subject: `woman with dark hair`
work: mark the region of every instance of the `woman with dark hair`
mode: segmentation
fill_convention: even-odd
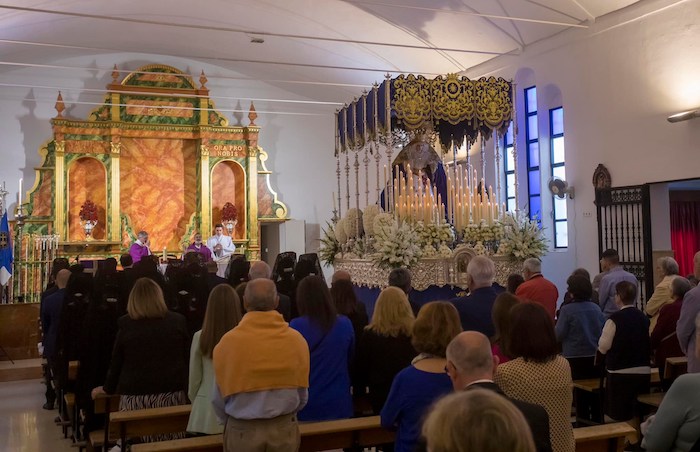
[[[413,452],[419,444],[421,427],[424,416],[434,401],[453,390],[452,382],[445,370],[447,364],[446,349],[450,341],[462,331],[459,315],[454,305],[448,302],[431,302],[422,307],[413,326],[412,343],[419,355],[413,360],[412,364],[401,371],[395,377],[385,404],[381,412],[381,424],[384,428],[397,430],[395,445],[395,452]]]
[[[350,386],[349,364],[353,355],[355,341],[352,323],[346,316],[338,315],[332,300],[330,292],[324,280],[317,276],[307,276],[299,282],[296,298],[300,316],[290,321],[290,326],[300,332],[308,343],[310,354],[309,396],[307,405],[297,414],[300,421],[315,421],[348,418],[352,416],[353,410]]]
[[[347,280],[338,280],[331,285],[330,292],[338,314],[343,315],[349,318],[353,325],[356,341],[361,336],[362,332],[369,322],[366,308],[363,304],[359,302],[355,293],[351,282]]]
[[[506,291],[514,295],[519,286],[524,283],[524,279],[522,275],[518,273],[513,273],[508,276],[507,280]]]
[[[557,353],[557,342],[553,323],[550,316],[542,306],[535,303],[528,302],[519,304],[510,309],[511,321],[508,337],[507,351],[513,360],[498,366],[494,380],[509,397],[538,405],[544,407],[549,415],[551,444],[554,452],[574,452],[575,445],[571,421],[572,389],[571,371],[568,361]]]
[[[494,335],[491,339],[492,349],[492,353],[499,358],[499,363],[504,363],[510,360],[505,351],[510,322],[510,311],[512,307],[520,303],[519,298],[515,296],[513,292],[505,292],[498,295],[494,302],[492,313],[492,319],[495,331]]]
[[[93,399],[98,393],[120,394],[120,407],[121,411],[173,406],[187,403],[187,378],[190,341],[185,318],[168,310],[164,301],[162,290],[156,282],[148,278],[141,278],[136,281],[129,297],[126,316],[121,317],[118,322],[119,328],[116,338],[109,369],[103,387],[95,388],[92,393]],[[145,439],[149,441],[154,441],[181,438],[182,434],[167,434]]]
[[[605,322],[605,318],[598,304],[591,301],[593,291],[590,279],[579,274],[572,274],[567,280],[567,294],[571,302],[561,308],[555,329],[557,338],[562,346],[562,354],[570,363],[573,380],[600,377],[600,369],[595,367],[594,362],[599,339]]]
[[[194,334],[190,351],[189,379],[188,396],[192,404],[192,409],[187,428],[188,432],[207,434],[219,434],[224,432],[224,426],[218,422],[211,400],[211,391],[214,386],[214,373],[212,359],[213,350],[223,335],[237,325],[242,317],[239,297],[233,288],[227,284],[221,284],[214,287],[209,296],[202,329]]]

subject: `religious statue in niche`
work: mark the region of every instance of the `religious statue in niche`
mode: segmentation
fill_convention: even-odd
[[[592,181],[596,191],[611,188],[611,177],[609,172],[607,168],[603,164],[599,164],[594,172]]]

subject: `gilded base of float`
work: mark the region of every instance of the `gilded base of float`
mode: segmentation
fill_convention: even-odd
[[[451,257],[443,258],[427,258],[421,259],[414,265],[410,269],[412,276],[411,280],[413,288],[420,291],[426,290],[431,286],[454,286],[467,289],[467,275],[466,270],[468,262],[476,255],[471,247],[463,246],[456,248]],[[354,284],[371,288],[385,288],[388,284],[388,277],[391,269],[380,267],[373,261],[369,259],[336,259],[334,263],[334,269],[348,271],[352,276],[352,280]],[[523,260],[515,260],[508,256],[500,256],[496,255],[488,257],[494,261],[496,269],[495,281],[506,287],[507,277],[513,273],[521,273]]]

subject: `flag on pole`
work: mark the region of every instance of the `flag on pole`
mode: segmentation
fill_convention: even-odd
[[[10,235],[9,225],[7,217],[7,211],[5,211],[0,222],[0,285],[5,286],[12,275],[12,270],[13,256]]]

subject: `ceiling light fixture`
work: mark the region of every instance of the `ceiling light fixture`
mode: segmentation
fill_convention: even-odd
[[[675,123],[684,121],[700,117],[700,109],[686,111],[677,113],[667,117],[668,122]]]

